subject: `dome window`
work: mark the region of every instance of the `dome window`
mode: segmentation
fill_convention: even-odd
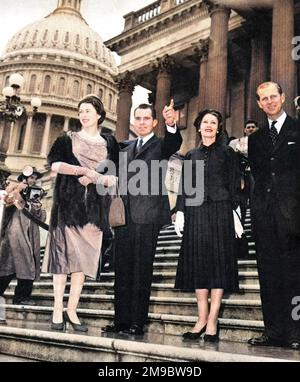
[[[69,32],[66,32],[65,39],[65,43],[69,43]]]
[[[34,137],[33,141],[32,139],[31,153],[36,154],[40,154],[43,136],[44,134],[45,125],[46,121],[46,115],[44,114],[39,114],[35,116],[33,120],[33,124],[32,137]]]
[[[35,30],[35,31],[32,37],[32,42],[36,42],[37,38],[38,30]]]
[[[112,94],[109,94],[109,110],[112,110],[113,102],[113,98]]]
[[[26,127],[26,123],[23,123],[20,128],[19,133],[19,137],[18,137],[16,150],[17,152],[21,152],[23,148],[24,139],[25,137]]]
[[[58,41],[59,31],[57,30],[56,29],[54,37],[54,41]]]
[[[46,75],[45,77],[43,91],[45,93],[50,93],[51,77],[50,75]]]
[[[80,37],[78,33],[76,36],[76,41],[75,43],[78,47],[80,44]]]
[[[35,91],[36,85],[36,81],[37,77],[34,73],[31,77],[30,81],[29,90],[30,93],[34,93]]]
[[[101,88],[99,88],[98,95],[100,98],[101,100],[103,97],[103,89]]]
[[[7,75],[5,79],[5,82],[4,87],[10,86],[9,85],[9,79],[10,75]]]
[[[86,44],[84,45],[86,45],[86,49],[89,50],[89,46],[90,48],[89,43],[89,39],[87,36],[86,40]]]
[[[93,85],[89,84],[87,86],[87,94],[91,94],[92,92],[92,86]]]
[[[78,99],[79,97],[79,81],[77,80],[75,80],[73,84],[73,90],[72,94],[73,98]]]
[[[45,40],[46,41],[48,37],[48,29],[46,29],[43,36],[43,40]]]
[[[22,46],[24,47],[26,43],[29,32],[30,31],[26,31],[26,32],[23,37]]]
[[[59,83],[58,94],[62,96],[64,95],[65,83],[65,78],[63,77],[61,77],[59,81]]]

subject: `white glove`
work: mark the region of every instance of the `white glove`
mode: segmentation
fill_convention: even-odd
[[[175,230],[176,234],[180,237],[182,237],[182,235],[181,231],[183,231],[184,227],[184,213],[182,211],[178,211],[176,214],[175,226]]]
[[[241,221],[241,210],[239,205],[235,210],[238,215]]]
[[[236,238],[241,238],[244,231],[243,226],[240,219],[240,207],[239,207],[235,210],[233,210],[234,226],[235,230],[235,234]]]

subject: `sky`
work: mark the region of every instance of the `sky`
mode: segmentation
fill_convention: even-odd
[[[122,32],[124,27],[123,16],[132,11],[138,10],[154,2],[156,0],[82,0],[81,7],[81,13],[91,28],[97,31],[104,41],[109,39],[117,35]],[[43,18],[54,10],[58,4],[58,0],[0,0],[0,6],[1,12],[0,21],[0,56],[2,56],[7,42],[16,33],[25,26]],[[133,104],[139,103],[147,101],[145,92],[138,89],[134,95]]]
[[[122,32],[124,24],[123,21],[123,16],[128,13],[142,8],[156,0],[82,0],[81,11],[83,16],[90,26],[101,35],[104,41]],[[58,0],[0,0],[1,17],[0,30],[0,52],[3,53],[6,43],[14,34],[27,25],[44,17],[50,13],[56,8]]]

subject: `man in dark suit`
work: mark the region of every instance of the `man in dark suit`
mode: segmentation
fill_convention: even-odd
[[[250,163],[255,182],[253,199],[251,204],[256,246],[257,259],[263,315],[265,330],[261,337],[249,339],[248,344],[262,346],[288,346],[293,349],[300,349],[300,318],[297,312],[297,305],[300,294],[300,127],[299,122],[287,115],[283,109],[285,97],[280,86],[273,82],[266,82],[257,87],[257,98],[259,107],[266,113],[268,120],[266,126],[249,136],[248,150]]]
[[[143,335],[143,328],[147,320],[153,270],[153,264],[158,236],[161,227],[166,224],[171,223],[168,195],[162,192],[164,175],[151,171],[151,165],[156,161],[166,160],[180,148],[182,142],[182,138],[176,126],[175,119],[175,112],[173,108],[173,101],[169,106],[164,108],[163,114],[165,119],[166,127],[165,138],[156,137],[153,131],[158,123],[154,109],[151,105],[143,104],[136,108],[134,114],[134,126],[139,138],[128,144],[122,151],[128,159],[120,164],[120,174],[127,171],[126,185],[128,192],[123,198],[127,214],[127,227],[118,227],[115,231],[116,244],[115,253],[115,312],[114,325],[108,325],[102,329],[106,332],[117,332],[124,331],[133,335]],[[140,175],[140,184],[147,182],[147,189],[141,194],[136,195],[133,189],[134,185],[134,179]],[[140,170],[133,169],[134,160],[139,160],[140,164],[148,170],[141,175]],[[158,193],[151,192],[151,186],[159,185],[160,189]]]

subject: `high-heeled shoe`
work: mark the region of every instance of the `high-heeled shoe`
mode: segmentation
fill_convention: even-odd
[[[217,327],[216,334],[213,335],[207,334],[204,335],[204,341],[207,342],[218,342],[219,340],[219,330],[220,332],[219,320],[217,323]]]
[[[65,323],[64,318],[63,316],[63,321],[61,323],[57,323],[53,322],[53,317],[52,315],[51,325],[51,329],[54,330],[59,331],[63,331],[65,327]]]
[[[203,333],[205,333],[206,329],[206,325],[207,327],[206,323],[199,332],[186,332],[181,336],[185,339],[195,340],[200,338]]]
[[[67,312],[68,311],[64,311],[63,313],[64,321],[70,323],[73,328],[74,331],[85,332],[89,331],[87,326],[83,324],[79,324],[72,322]]]

